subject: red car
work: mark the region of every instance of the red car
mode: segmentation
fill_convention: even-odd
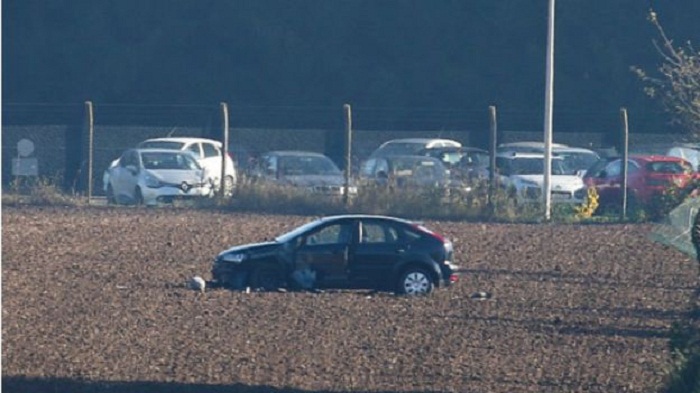
[[[674,187],[683,188],[690,186],[692,181],[697,178],[698,174],[694,172],[691,164],[686,160],[676,157],[653,155],[633,155],[628,157],[628,206],[636,205],[647,206],[653,202],[654,197],[659,196],[664,192]],[[611,160],[602,160],[592,166],[585,174],[584,183],[589,187],[594,186],[599,194],[599,203],[601,208],[618,207],[622,205],[623,163],[622,158],[615,158]]]

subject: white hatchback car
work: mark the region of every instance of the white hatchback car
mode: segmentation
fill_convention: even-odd
[[[203,198],[212,195],[213,186],[210,180],[206,178],[205,172],[192,156],[184,152],[164,149],[153,149],[138,148],[126,150],[118,160],[116,164],[108,169],[108,182],[105,187],[108,202],[113,203],[156,205],[160,203],[171,203],[175,200]]]
[[[202,168],[205,170],[206,177],[213,182],[217,190],[219,189],[222,170],[222,143],[218,141],[210,139],[193,137],[165,137],[159,138],[148,139],[139,143],[137,148],[154,148],[186,151],[193,155]],[[225,195],[230,196],[237,183],[237,171],[234,162],[228,155],[225,159],[226,171],[225,169],[224,185]]]
[[[496,157],[496,166],[500,183],[506,187],[513,187],[516,193],[517,203],[542,202],[542,190],[544,182],[544,155],[540,153],[530,153],[508,152],[506,153],[498,153]],[[567,166],[563,158],[552,155],[551,166],[551,189],[552,203],[584,203],[587,197],[587,189],[581,177],[577,175],[575,171]]]
[[[454,147],[458,148],[463,145],[459,142],[451,139],[435,138],[403,138],[401,139],[395,139],[384,142],[369,156],[372,158],[379,157],[383,157],[391,155],[418,155],[425,149],[448,147]]]

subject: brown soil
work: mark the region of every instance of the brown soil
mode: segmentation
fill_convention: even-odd
[[[273,216],[174,209],[108,208],[4,207],[2,214],[2,355],[3,391],[20,392],[300,392],[333,391],[432,392],[651,392],[660,389],[671,362],[668,345],[671,325],[685,316],[697,283],[695,262],[677,251],[648,240],[649,225],[517,225],[427,221],[426,225],[454,239],[457,262],[465,269],[459,284],[424,298],[408,298],[365,291],[329,291],[322,293],[244,293],[215,288],[203,294],[187,289],[184,281],[196,274],[208,279],[213,256],[227,247],[274,236],[310,219],[296,216]],[[493,294],[492,299],[479,301],[469,296],[479,290]]]

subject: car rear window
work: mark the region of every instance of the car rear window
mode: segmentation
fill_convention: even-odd
[[[139,147],[144,148],[155,148],[173,150],[181,150],[184,144],[180,142],[166,141],[145,141],[141,143],[140,142]]]
[[[651,162],[647,164],[647,170],[654,173],[677,174],[692,173],[692,168],[689,164],[683,165],[686,164],[681,162],[665,161],[658,161],[656,162]]]

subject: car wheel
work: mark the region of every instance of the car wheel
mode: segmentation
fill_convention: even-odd
[[[144,199],[140,188],[138,186],[135,190],[134,195],[134,200],[136,205],[140,206],[144,204]]]
[[[398,291],[400,294],[411,295],[425,295],[431,293],[434,288],[434,283],[429,273],[423,269],[419,268],[409,268],[401,274],[398,286]]]
[[[113,188],[111,184],[109,184],[107,188],[106,195],[108,205],[109,204],[116,204],[116,202],[117,202],[115,197]]]
[[[225,177],[224,178],[224,196],[230,197],[233,193],[234,187],[234,182],[232,177],[231,176],[227,176]]]
[[[250,284],[252,288],[261,289],[265,291],[277,290],[278,289],[284,287],[284,279],[282,273],[278,267],[274,266],[263,266],[255,269],[252,274]]]

